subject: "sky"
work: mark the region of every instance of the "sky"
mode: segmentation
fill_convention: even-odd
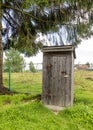
[[[91,63],[93,63],[93,37],[87,40],[82,40],[81,45],[80,43],[76,49],[75,48],[76,58],[74,62],[76,64],[84,64],[88,62]],[[43,56],[42,52],[39,52],[37,55],[29,58],[26,58],[26,62],[29,63],[31,61],[34,63],[42,63],[43,61]]]
[[[78,64],[76,63],[83,64],[84,64],[88,62],[91,63],[93,63],[93,37],[89,38],[91,39],[86,40],[82,40],[81,45],[80,43],[76,49],[76,56],[75,63]]]

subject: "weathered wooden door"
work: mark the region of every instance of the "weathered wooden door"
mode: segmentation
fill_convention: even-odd
[[[71,97],[72,99],[71,95],[72,91],[71,84],[71,79],[72,75],[71,70],[72,72],[71,68],[72,64],[71,56],[69,55],[64,55],[66,54],[60,55],[54,54],[54,56],[51,52],[51,54],[48,55],[48,54],[44,56],[43,74],[43,100],[45,104],[53,105],[64,106],[62,107],[67,106],[71,106]]]

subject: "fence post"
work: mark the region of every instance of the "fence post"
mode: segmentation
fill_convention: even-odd
[[[10,65],[9,63],[9,67],[8,78],[8,85],[10,91],[11,89],[11,70]]]

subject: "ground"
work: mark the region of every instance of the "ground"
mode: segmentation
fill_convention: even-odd
[[[4,87],[0,87],[0,95],[13,95],[15,93],[17,92],[13,92],[8,89],[9,88]]]

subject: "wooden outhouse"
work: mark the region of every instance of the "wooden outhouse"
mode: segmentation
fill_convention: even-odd
[[[46,105],[52,105],[61,107],[72,106],[73,104],[73,80],[74,62],[75,54],[74,47],[69,45],[70,46],[53,46],[43,47],[43,77],[42,94],[42,102]]]

